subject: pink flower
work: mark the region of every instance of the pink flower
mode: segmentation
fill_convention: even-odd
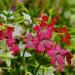
[[[7,39],[6,42],[8,46],[12,46],[15,42],[16,43],[14,39],[15,38],[9,38],[11,39]]]
[[[14,37],[12,35],[13,30],[14,32],[14,27],[11,27],[9,25],[4,33],[6,34],[4,34],[6,39]]]
[[[52,31],[53,27],[47,26],[49,25],[40,24],[40,26],[35,26],[33,29],[37,32],[37,36],[40,40],[44,39],[48,39],[52,37]],[[43,25],[44,25],[44,26],[43,27]]]
[[[38,37],[34,37],[32,40],[33,45],[34,43],[35,49],[37,49],[40,42],[40,39],[39,41]]]
[[[48,29],[44,29],[44,30],[39,31],[38,36],[40,40],[47,39],[51,38],[52,36],[52,31],[51,33]]]
[[[1,30],[0,33],[0,40],[5,39],[13,38],[12,37],[12,33],[14,30],[14,28],[12,27],[7,26],[5,30]]]
[[[6,39],[6,43],[8,47],[9,47],[13,55],[15,55],[19,54],[20,50],[15,41],[13,37],[12,32],[14,31],[14,27],[7,26],[5,30],[0,31],[0,40]]]
[[[38,33],[40,30],[41,29],[40,26],[36,25],[38,26],[34,26],[33,29],[34,31]]]
[[[33,29],[37,34],[37,35],[40,40],[47,39],[51,38],[52,37],[52,33],[54,28],[55,23],[55,19],[51,19],[51,23],[48,24],[47,22],[49,18],[47,17],[49,16],[43,15],[42,18],[40,25],[36,26],[33,27]]]
[[[35,48],[35,47],[32,41],[33,37],[31,33],[27,33],[26,38],[24,40],[26,44],[25,47],[28,48]]]
[[[15,55],[19,54],[20,50],[18,46],[14,43],[8,43],[8,48],[9,46],[11,53],[12,51],[12,55]]]
[[[55,45],[55,47],[51,50],[48,51],[48,55],[52,58],[51,59],[50,63],[55,65],[56,67],[57,63],[61,65],[62,65],[62,69],[61,69],[63,72],[64,68],[63,66],[65,62],[65,55],[69,52],[64,49],[59,46],[61,45]]]
[[[8,39],[8,38],[12,38],[12,31],[8,30],[6,30],[5,34],[5,38]]]
[[[9,47],[11,52],[12,52],[12,55],[16,55],[19,54],[20,50],[15,41],[14,38],[10,38],[6,40],[6,42],[8,46]]]
[[[19,47],[15,44],[14,43],[11,47],[10,45],[10,49],[12,53],[12,55],[18,55],[20,51]]]
[[[30,41],[27,43],[26,43],[25,47],[28,48],[35,48],[34,44]]]
[[[38,46],[38,50],[37,48],[38,52],[43,52],[47,51],[47,50],[52,48],[53,44],[53,42],[49,40],[44,40],[40,42]]]

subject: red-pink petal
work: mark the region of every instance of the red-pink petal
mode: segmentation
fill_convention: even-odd
[[[27,42],[25,47],[28,48],[35,48],[32,42],[30,41],[28,42]]]
[[[49,18],[47,15],[43,15],[42,18],[43,21],[47,22]]]
[[[60,45],[57,44],[55,47],[55,50],[60,51],[61,49]]]
[[[47,26],[45,22],[42,21],[40,25],[40,27],[46,27]]]
[[[65,55],[69,52],[67,50],[63,49],[61,49],[60,52],[62,55]]]
[[[53,57],[53,55],[54,57],[56,52],[53,50],[48,50],[47,52],[49,56]]]
[[[11,46],[15,43],[16,43],[14,39],[15,38],[11,38],[6,40],[6,44],[9,46]]]
[[[50,64],[53,64],[53,66],[56,62],[56,57],[54,56],[55,57],[51,57]]]
[[[46,30],[42,31],[41,30],[38,34],[39,39],[48,39],[52,37],[52,33],[50,31]]]
[[[63,56],[58,54],[57,56],[56,54],[56,59],[59,64],[62,65],[65,63],[64,57]]]
[[[8,38],[12,38],[12,31],[8,30],[5,32],[5,36],[8,40]]]
[[[18,46],[15,44],[13,44],[13,45],[9,47],[12,53],[12,55],[16,55],[19,54],[20,50]]]
[[[32,34],[29,32],[26,34],[27,39],[33,38]]]
[[[45,47],[43,42],[40,42],[39,46],[38,47],[38,51],[40,52],[44,52],[45,51]]]
[[[53,46],[53,42],[49,40],[45,40],[45,46],[48,50],[49,49]]]
[[[33,29],[34,30],[37,32],[40,30],[40,26],[34,26]]]

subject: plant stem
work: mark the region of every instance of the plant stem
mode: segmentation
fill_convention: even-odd
[[[41,65],[42,64],[39,64],[34,73],[34,75],[36,75]]]
[[[44,75],[44,68],[42,74],[43,75]]]
[[[34,75],[36,75],[41,65],[41,62],[36,69],[34,73]],[[45,52],[44,52],[42,56],[46,55],[45,54]]]
[[[23,59],[25,53],[25,49],[24,48],[22,59]]]
[[[0,69],[4,69],[7,70],[12,68],[10,68],[4,67],[0,67]]]

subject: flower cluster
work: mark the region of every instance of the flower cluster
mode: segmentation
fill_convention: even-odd
[[[50,18],[46,15],[43,15],[41,18],[40,23],[37,25],[33,26],[33,28],[32,32],[27,32],[26,36],[24,36],[25,48],[28,49],[32,48],[35,52],[36,53],[49,55],[47,56],[51,58],[50,60],[50,64],[51,64],[56,68],[57,68],[59,64],[60,68],[61,69],[59,70],[64,71],[65,63],[65,57],[66,59],[69,65],[70,63],[71,65],[71,59],[72,57],[70,52],[61,46],[61,44],[54,41],[53,33],[60,33],[60,38],[61,38],[60,42],[62,43],[66,43],[69,47],[70,43],[70,41],[71,37],[69,33],[68,34],[68,30],[67,27],[65,27],[59,28],[61,27],[56,28],[56,20],[57,22],[56,18]],[[16,56],[16,55],[20,54],[20,49],[16,43],[15,37],[13,36],[14,28],[13,26],[7,26],[2,23],[0,23],[0,40],[4,40],[6,41],[6,45],[9,47],[10,51],[12,54],[12,55]],[[62,34],[64,35],[61,35]]]
[[[50,58],[51,56],[50,64],[53,64],[55,68],[56,67],[58,66],[56,65],[61,65],[61,71],[64,71],[65,61],[65,57],[67,57],[69,55],[70,58],[67,60],[71,60],[71,56],[70,52],[65,49],[60,46],[62,45],[60,45],[53,41],[55,40],[51,39],[54,37],[52,37],[53,33],[52,35],[53,32],[63,33],[66,35],[61,37],[63,37],[62,40],[63,42],[67,43],[67,39],[68,41],[67,37],[68,39],[67,33],[68,35],[67,30],[68,29],[62,28],[58,30],[59,29],[55,29],[56,19],[54,18],[50,19],[48,16],[44,15],[43,14],[42,19],[40,22],[41,23],[33,27],[34,33],[32,33],[28,32],[26,35],[25,39],[25,43],[26,43],[25,47],[29,49],[30,48],[32,48],[36,51],[34,52],[41,53],[45,53],[49,55]],[[33,35],[34,34],[36,35]],[[67,38],[64,38],[65,37]]]
[[[6,43],[9,48],[10,48],[11,52],[13,55],[17,55],[20,51],[19,47],[17,45],[12,33],[13,33],[14,29],[14,27],[10,26],[6,26],[2,23],[0,23],[0,28],[2,28],[2,30],[0,30],[0,40],[6,40]]]
[[[69,32],[68,31],[67,27],[61,27],[63,28],[58,27],[60,28],[55,28],[55,32],[59,33],[63,33],[63,35],[60,35],[61,41],[61,42],[66,43],[66,45],[70,46],[71,44],[70,39],[71,41],[71,36]]]

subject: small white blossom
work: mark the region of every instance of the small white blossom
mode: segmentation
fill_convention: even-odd
[[[22,13],[24,17],[24,21],[25,19],[24,23],[27,25],[31,24],[32,22],[30,15],[26,14],[27,13]]]
[[[4,10],[3,13],[0,14],[0,17],[5,21],[7,21],[7,18],[11,20],[12,19],[14,18],[13,14],[12,16],[13,12],[9,10],[9,11]],[[8,18],[7,15],[10,15]]]
[[[7,19],[7,17],[3,14],[1,12],[0,17],[3,18],[4,21],[8,20]]]
[[[25,51],[24,57],[30,57],[32,55],[30,53],[26,52]]]
[[[25,44],[22,44],[22,42],[19,43],[19,48],[22,50],[26,49],[25,48]]]
[[[14,37],[18,36],[22,36],[21,35],[23,32],[23,28],[21,26],[17,25],[16,25],[14,29],[13,35]]]

